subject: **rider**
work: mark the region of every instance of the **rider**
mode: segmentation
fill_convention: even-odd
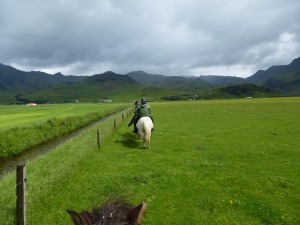
[[[133,121],[134,125],[134,129],[133,133],[137,133],[138,131],[137,127],[136,126],[137,121],[142,117],[150,117],[153,123],[153,119],[150,115],[150,106],[151,105],[147,104],[147,101],[145,97],[144,96],[141,100],[141,101],[140,105],[137,106],[135,111],[136,119],[137,120]],[[151,131],[154,131],[153,127]]]
[[[137,108],[140,104],[141,103],[137,100],[135,100],[134,105],[135,103],[135,108],[134,115],[131,120],[129,124],[128,125],[129,128],[132,124],[136,124],[137,120],[137,116],[136,112]]]

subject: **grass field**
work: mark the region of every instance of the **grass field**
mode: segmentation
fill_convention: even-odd
[[[82,103],[78,103],[74,104],[50,104],[42,105],[27,107],[23,105],[4,106],[0,106],[0,129],[5,129],[13,127],[20,126],[29,125],[33,123],[37,123],[46,121],[46,120],[54,117],[59,118],[64,118],[72,116],[79,116],[87,114],[96,112],[110,110],[121,106],[125,104],[118,104],[114,103],[108,104],[83,103]]]
[[[272,99],[254,99],[161,103],[151,103],[155,124],[155,131],[151,137],[151,150],[144,150],[139,147],[141,142],[137,140],[125,123],[110,135],[112,119],[100,124],[48,154],[27,163],[27,214],[28,224],[72,224],[65,210],[71,208],[79,211],[85,209],[90,210],[104,200],[112,192],[126,193],[135,205],[146,200],[149,206],[144,223],[148,225],[215,224],[300,224],[298,213],[300,201],[299,190],[299,169],[300,98],[276,98]],[[9,174],[0,181],[0,224],[14,224],[15,204],[15,174]],[[96,147],[95,132],[96,127],[102,129],[104,140],[101,149]]]
[[[44,143],[83,127],[95,121],[99,120],[105,116],[124,108],[130,107],[130,104],[59,104],[57,105],[41,105],[33,107],[17,106],[2,106],[0,109],[0,120],[1,124],[0,133],[0,158],[5,158],[14,156],[39,144]]]

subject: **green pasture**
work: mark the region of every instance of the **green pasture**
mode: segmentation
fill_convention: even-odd
[[[126,118],[125,123],[121,123],[120,115],[116,116],[119,126],[115,132],[112,128],[113,118],[101,123],[49,153],[27,163],[27,224],[72,224],[65,209],[89,210],[98,205],[111,193],[126,194],[132,203],[137,204],[143,201],[148,201],[148,210],[144,221],[144,225],[223,224],[300,224],[299,215],[300,198],[299,194],[300,106],[300,98],[273,98],[271,99],[253,99],[204,101],[168,102],[151,104],[155,125],[155,130],[151,137],[151,150],[145,150],[140,147],[141,142],[131,132],[132,128],[127,127],[130,118]],[[14,224],[15,206],[15,173],[10,173],[0,180],[0,224],[7,225]],[[96,144],[96,128],[101,130],[103,140],[100,150]]]
[[[37,123],[46,121],[46,120],[54,117],[59,118],[64,118],[74,116],[81,116],[90,113],[114,109],[125,104],[117,103],[108,103],[110,104],[101,103],[97,104],[93,103],[77,103],[75,104],[49,104],[33,106],[18,105],[0,106],[0,129],[5,129],[14,127],[19,126],[29,125],[33,123]]]
[[[129,104],[61,104],[59,105],[42,105],[30,107],[28,106],[9,106],[3,107],[0,116],[0,120],[2,123],[2,129],[0,129],[0,158],[5,158],[14,156],[39,144],[49,141],[78,129],[87,125],[117,111],[132,106]]]

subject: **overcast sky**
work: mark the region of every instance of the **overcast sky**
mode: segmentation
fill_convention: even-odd
[[[0,0],[0,63],[10,65],[25,71],[38,70],[53,74],[57,72],[61,72],[66,75],[91,75],[111,71],[122,74],[137,70],[142,70],[149,73],[168,75],[192,76],[205,75],[224,75],[246,77],[250,76],[259,69],[266,69],[272,65],[287,65],[295,58],[300,57],[300,0],[140,0],[23,0]]]

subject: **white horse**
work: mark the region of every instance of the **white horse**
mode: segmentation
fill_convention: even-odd
[[[138,137],[142,139],[143,143],[143,147],[147,149],[150,149],[150,144],[151,130],[153,127],[153,123],[150,117],[141,117],[138,121],[136,125],[136,126],[138,130]]]

